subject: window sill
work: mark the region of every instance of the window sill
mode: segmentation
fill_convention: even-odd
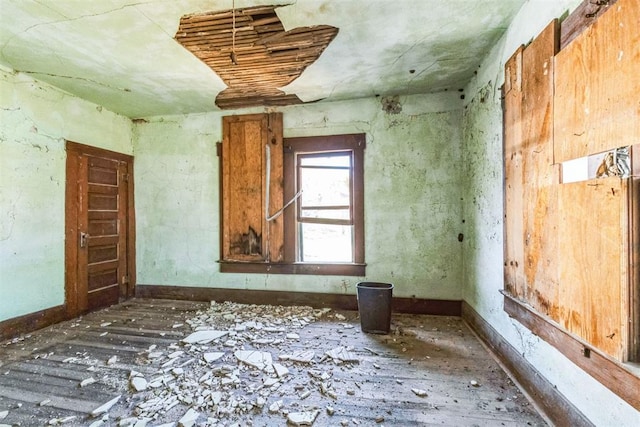
[[[269,274],[287,274],[310,275],[327,275],[356,276],[365,277],[366,264],[323,264],[301,263],[275,263],[253,262],[225,261],[220,260],[220,272],[225,273],[246,273]]]

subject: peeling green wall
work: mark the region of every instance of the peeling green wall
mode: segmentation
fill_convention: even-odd
[[[638,412],[564,357],[554,348],[533,334],[516,321],[508,317],[503,310],[503,297],[499,292],[503,287],[503,206],[502,115],[500,95],[500,87],[503,83],[504,64],[520,44],[526,44],[541,31],[554,18],[560,17],[568,10],[572,10],[579,4],[580,0],[565,0],[553,2],[541,0],[531,0],[522,9],[512,23],[505,35],[483,62],[477,76],[466,88],[467,100],[463,117],[463,162],[465,166],[463,190],[463,212],[467,237],[463,243],[464,267],[463,299],[488,322],[553,385],[597,426],[637,426]]]
[[[211,113],[151,118],[135,126],[134,148],[136,165],[137,254],[138,284],[169,285],[338,293],[355,293],[355,283],[364,280],[392,282],[395,286],[394,296],[460,300],[462,275],[461,250],[458,235],[461,231],[461,103],[458,93],[400,97],[397,114],[386,113],[379,98],[305,105],[283,108],[285,137],[366,132],[368,145],[365,154],[365,232],[367,277],[305,276],[219,273],[219,202],[218,159],[215,153],[215,143],[221,140],[221,117],[232,113]],[[241,113],[257,112],[265,110],[248,110]]]
[[[65,139],[131,154],[131,121],[53,87],[25,76],[0,70],[0,321],[59,305],[64,303],[64,217],[65,195]]]

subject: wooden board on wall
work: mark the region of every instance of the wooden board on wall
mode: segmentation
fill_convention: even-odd
[[[267,179],[266,174],[266,144],[270,145],[270,211],[275,206],[281,207],[283,198],[282,171],[283,154],[282,145],[282,113],[273,113],[223,117],[222,172],[222,221],[223,227],[222,250],[222,259],[226,261],[278,261],[282,259],[283,230],[281,217],[267,223],[265,216],[265,203]]]
[[[557,310],[558,277],[557,240],[557,189],[559,182],[559,166],[553,164],[553,58],[557,51],[559,28],[557,20],[553,20],[524,50],[522,57],[522,109],[521,134],[523,149],[523,195],[524,259],[523,263],[527,301],[539,311],[556,320]]]
[[[561,162],[637,143],[640,138],[640,106],[637,101],[640,90],[640,3],[636,0],[619,0],[594,23],[555,56],[555,101],[556,105],[554,119],[555,147],[555,162]]]
[[[505,64],[504,105],[504,125],[505,211],[505,263],[504,268],[505,290],[518,299],[525,295],[524,259],[523,233],[523,221],[522,212],[524,207],[523,194],[523,149],[521,135],[522,72],[522,57],[523,47],[521,46]]]
[[[565,328],[609,355],[621,361],[625,358],[623,351],[627,339],[625,323],[627,319],[628,260],[628,180],[611,177],[561,185],[559,192],[559,234],[558,257],[560,261],[559,323]]]

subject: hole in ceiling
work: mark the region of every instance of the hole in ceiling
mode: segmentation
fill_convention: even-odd
[[[175,39],[218,74],[228,87],[216,96],[216,105],[222,109],[229,109],[253,106],[270,106],[303,103],[295,94],[287,95],[278,88],[285,86],[300,76],[307,66],[316,61],[338,32],[338,28],[326,25],[320,25],[309,27],[299,27],[286,32],[275,11],[275,6],[260,6],[247,8],[182,16]]]

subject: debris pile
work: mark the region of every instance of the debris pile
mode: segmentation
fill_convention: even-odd
[[[351,348],[339,347],[318,356],[310,347],[314,343],[301,341],[302,328],[330,313],[330,309],[315,310],[310,307],[290,307],[211,302],[210,307],[185,322],[194,330],[179,341],[162,349],[153,344],[138,359],[138,363],[146,365],[146,375],[132,370],[129,375],[129,388],[132,393],[133,426],[167,419],[178,420],[178,426],[205,425],[227,425],[237,422],[251,424],[251,416],[265,411],[283,416],[283,421],[293,425],[312,425],[320,412],[318,407],[301,405],[315,390],[322,396],[335,400],[339,396],[333,388],[331,372],[317,368],[319,364],[346,365],[359,363]],[[292,369],[298,373],[308,371],[308,380],[303,384],[293,384],[289,374]],[[295,410],[286,407],[285,400],[292,395],[300,399],[291,405]]]

